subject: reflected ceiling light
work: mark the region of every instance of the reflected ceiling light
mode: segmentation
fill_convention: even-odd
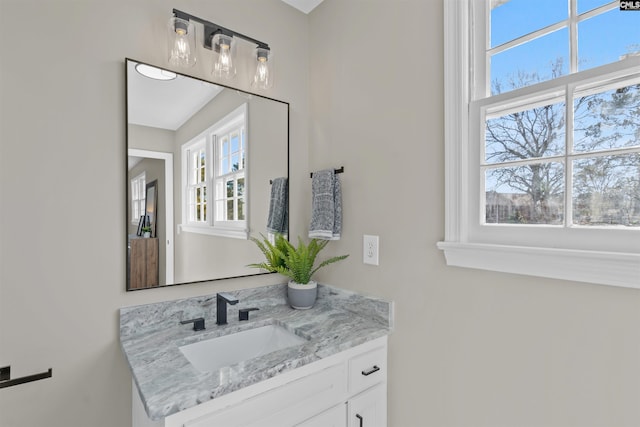
[[[172,80],[176,78],[177,74],[170,71],[157,68],[146,64],[138,63],[135,67],[136,71],[140,74],[146,77],[157,80]]]
[[[236,75],[236,40],[240,39],[255,45],[255,71],[250,80],[251,87],[259,89],[267,89],[273,87],[273,71],[272,54],[270,48],[267,44],[234,31],[178,10],[173,8],[173,16],[170,22],[170,49],[169,62],[173,65],[187,67],[195,65],[195,35],[193,47],[188,41],[187,36],[196,34],[189,26],[193,27],[193,22],[198,22],[204,26],[204,35],[203,46],[214,52],[214,59],[211,73],[214,77],[224,80],[233,80]],[[178,58],[187,58],[191,60],[176,60],[172,62],[173,57]]]

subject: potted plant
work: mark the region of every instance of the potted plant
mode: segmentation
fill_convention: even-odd
[[[147,238],[151,237],[151,230],[152,230],[150,226],[145,226],[144,228],[143,226],[141,230],[143,234],[143,237]]]
[[[264,269],[270,272],[276,272],[289,278],[287,295],[291,306],[297,309],[308,309],[314,305],[317,295],[317,282],[312,280],[312,276],[321,268],[335,262],[345,259],[349,255],[336,256],[328,259],[315,266],[316,259],[320,251],[325,248],[329,241],[325,240],[312,239],[307,246],[299,236],[297,248],[292,244],[281,234],[277,234],[273,244],[261,234],[262,240],[252,237],[251,239],[258,247],[265,256],[265,262],[248,265],[251,267]]]

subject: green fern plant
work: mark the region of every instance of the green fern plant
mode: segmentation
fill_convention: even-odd
[[[326,260],[315,266],[316,260],[319,253],[325,248],[329,241],[325,240],[312,239],[307,246],[299,236],[297,248],[292,244],[282,235],[278,234],[275,239],[275,244],[270,243],[263,235],[261,240],[255,238],[251,238],[265,256],[266,261],[261,263],[251,264],[248,267],[261,268],[271,272],[276,272],[289,278],[293,281],[299,284],[308,284],[313,276],[319,269],[328,265],[344,259],[348,257],[348,255],[335,256]]]
[[[288,251],[288,247],[285,243],[289,243],[282,235],[277,234],[275,238],[275,244],[271,243],[264,235],[261,234],[262,240],[250,236],[250,240],[256,244],[265,257],[265,261],[261,263],[257,263],[249,264],[248,267],[264,269],[270,272],[277,272],[277,268],[286,266],[284,260]]]

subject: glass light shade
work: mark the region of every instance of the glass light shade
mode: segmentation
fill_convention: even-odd
[[[262,89],[268,89],[273,87],[273,55],[269,49],[259,48],[259,47],[255,49],[256,69],[251,84],[251,88]]]
[[[169,19],[168,30],[169,56],[168,61],[171,65],[185,68],[194,66],[196,62],[195,26],[192,22],[175,17]]]
[[[221,34],[215,34],[212,40],[212,44],[214,52],[214,62],[212,72],[213,76],[220,79],[229,80],[235,78],[236,73],[235,40],[229,36]]]

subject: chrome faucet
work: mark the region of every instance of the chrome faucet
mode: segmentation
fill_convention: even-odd
[[[222,325],[227,324],[227,304],[234,305],[240,301],[235,297],[228,293],[221,293],[216,294],[216,317],[218,325]]]

